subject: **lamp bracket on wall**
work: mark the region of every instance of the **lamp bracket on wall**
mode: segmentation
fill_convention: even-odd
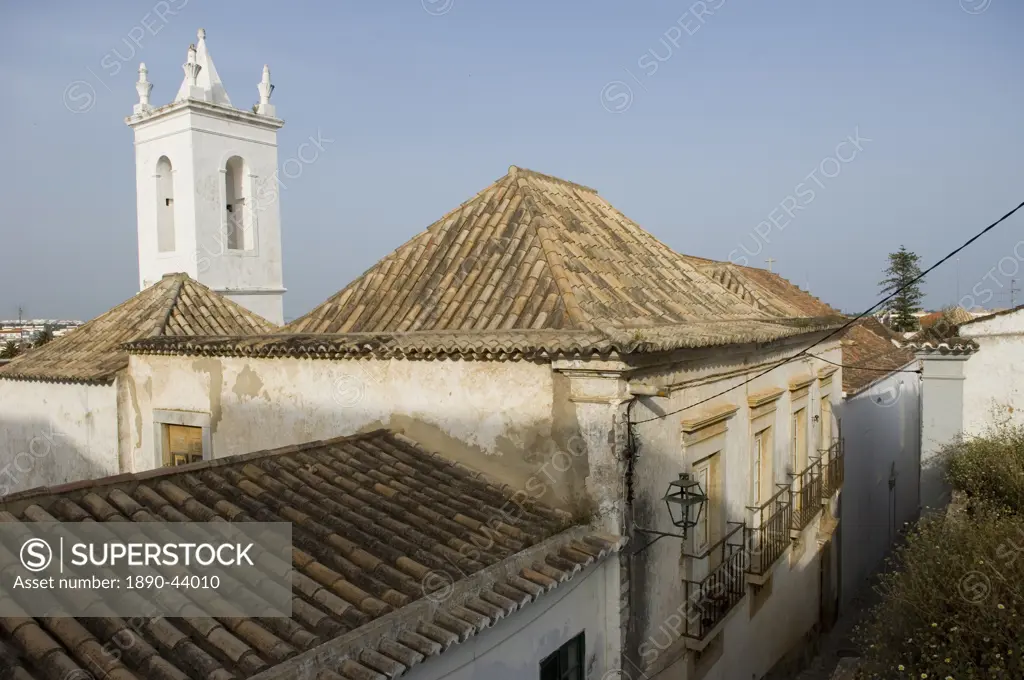
[[[678,479],[669,483],[669,487],[662,499],[665,503],[673,526],[681,529],[681,533],[672,533],[646,528],[633,524],[632,531],[656,537],[631,554],[637,554],[644,551],[656,542],[662,538],[669,537],[686,540],[688,536],[688,530],[696,526],[699,522],[701,514],[708,500],[707,496],[698,482],[685,473],[680,473]]]

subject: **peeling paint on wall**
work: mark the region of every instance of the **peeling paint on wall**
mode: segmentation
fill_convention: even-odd
[[[244,366],[235,381],[232,390],[236,397],[242,400],[247,398],[252,399],[256,398],[260,396],[260,392],[263,387],[263,382],[251,367]]]
[[[223,369],[222,362],[215,358],[200,358],[191,362],[191,366],[194,371],[207,374],[209,382],[209,410],[211,417],[211,431],[216,434],[222,417],[221,398],[221,392],[223,385]],[[256,447],[251,450],[258,450],[264,447]]]
[[[134,418],[133,417],[134,431],[134,444],[133,448],[141,448],[142,444],[142,417],[139,406],[136,383],[134,379],[131,375],[126,375],[125,377],[129,390]]]

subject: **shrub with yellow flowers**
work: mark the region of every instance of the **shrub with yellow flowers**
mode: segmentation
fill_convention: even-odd
[[[861,679],[884,680],[900,678],[931,679],[1003,678],[1018,680],[1024,677],[1024,560],[1024,431],[1005,427],[985,437],[953,442],[946,450],[947,471],[958,500],[948,511],[927,516],[914,527],[888,564],[878,586],[882,600],[856,632],[862,653]]]

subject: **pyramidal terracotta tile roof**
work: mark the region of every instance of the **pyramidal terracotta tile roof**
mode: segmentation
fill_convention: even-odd
[[[866,317],[844,331],[841,344],[843,369],[843,391],[850,395],[856,394],[878,380],[895,371],[902,369],[913,361],[915,356],[913,351],[901,345],[895,335],[873,317]]]
[[[699,270],[740,296],[751,305],[779,316],[788,317],[818,317],[839,315],[840,312],[811,294],[790,282],[779,274],[762,269],[690,256],[682,256],[693,263]]]
[[[0,502],[0,522],[92,521],[111,522],[251,521],[292,523],[292,618],[207,618],[202,616],[123,619],[113,613],[87,618],[0,617],[0,647],[4,652],[3,676],[23,680],[65,680],[72,678],[231,680],[238,678],[289,680],[383,679],[394,677],[488,628],[579,574],[584,568],[620,549],[624,540],[572,522],[568,514],[546,506],[427,451],[403,435],[381,431],[170,468],[18,493]]]
[[[107,312],[41,347],[31,350],[0,368],[0,379],[42,380],[64,382],[106,383],[112,380],[116,372],[127,365],[128,355],[121,345],[144,338],[206,336],[245,336],[271,332],[277,328],[274,324],[183,274],[165,275],[160,281]]]
[[[770,320],[795,316],[806,317],[835,313],[825,305],[803,305],[791,302],[798,297],[793,290],[782,291],[773,278],[762,283],[755,294],[724,281],[697,260],[676,253],[608,203],[591,188],[512,165],[508,174],[415,236],[317,308],[282,329],[292,333],[364,333],[432,331],[589,330],[624,329],[715,320]]]

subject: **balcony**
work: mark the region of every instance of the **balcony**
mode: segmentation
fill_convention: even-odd
[[[842,486],[844,479],[844,439],[836,439],[828,449],[822,452],[822,460],[824,464],[824,478],[822,500],[826,501]]]
[[[749,581],[757,585],[761,585],[766,582],[772,567],[790,545],[791,539],[790,531],[793,524],[793,507],[791,487],[787,485],[782,487],[772,498],[760,506],[747,508],[752,514],[751,526],[745,529],[746,537],[746,545],[749,552],[748,569]]]
[[[821,501],[823,488],[822,459],[817,459],[801,472],[793,475],[794,501],[794,508],[792,514],[792,531],[797,535],[806,528],[821,510]]]
[[[683,580],[686,613],[682,635],[692,641],[687,646],[693,649],[702,649],[724,621],[729,612],[743,599],[746,591],[746,575],[748,563],[748,553],[743,543],[746,526],[738,523],[724,538],[698,557],[708,559],[713,566],[705,577],[698,581]]]

